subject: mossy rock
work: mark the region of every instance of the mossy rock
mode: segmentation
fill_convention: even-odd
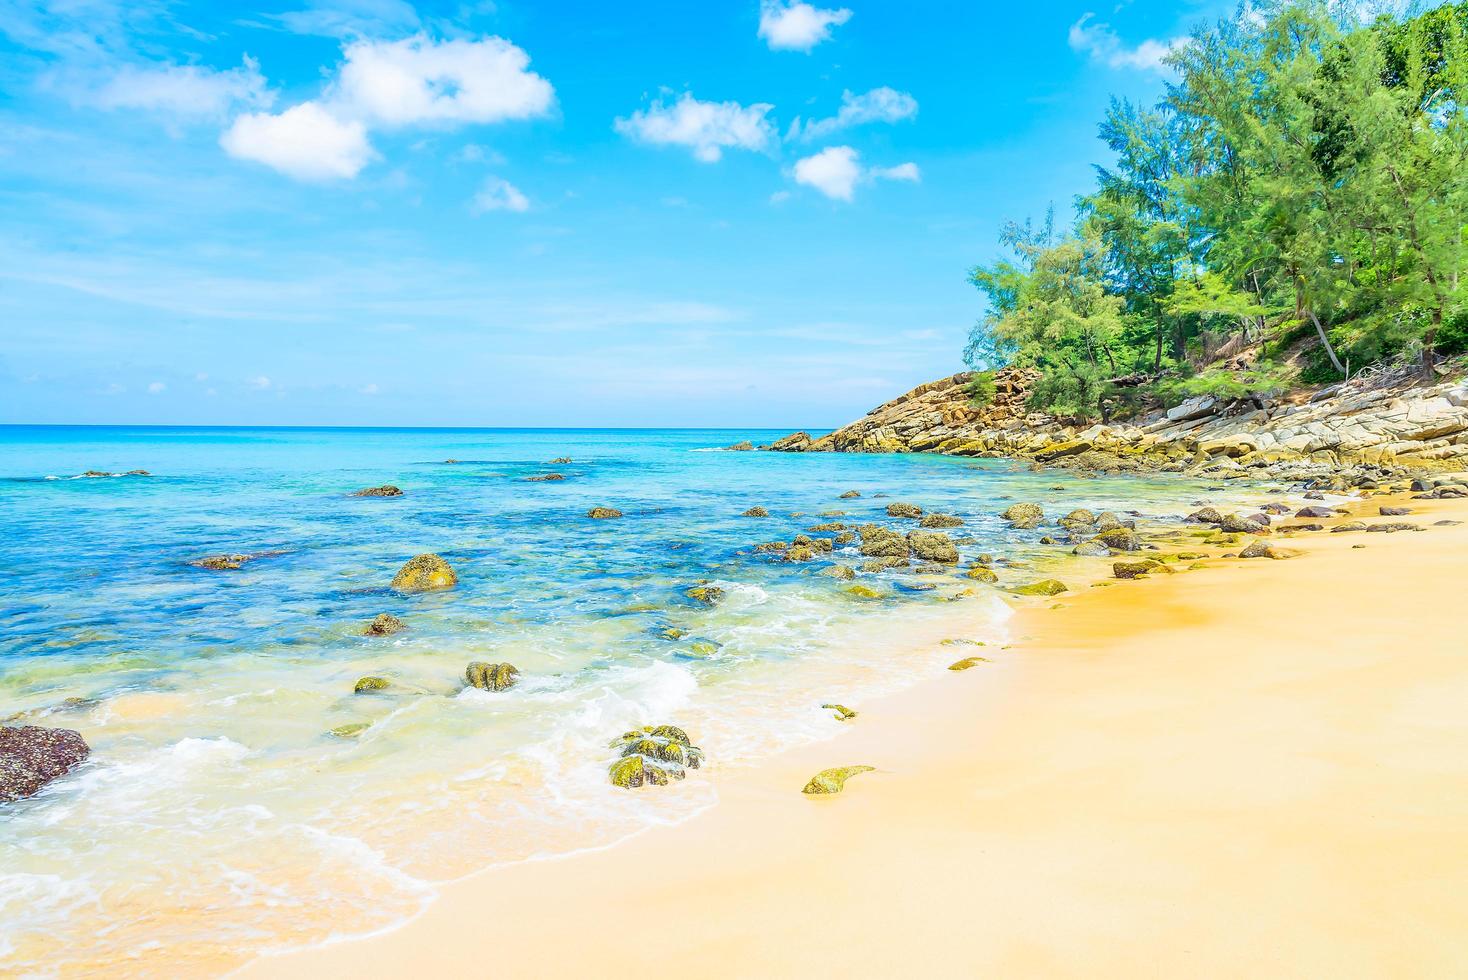
[[[853,596],[864,599],[878,599],[882,597],[881,593],[867,586],[858,584],[848,588],[844,591]]]
[[[946,646],[969,646],[982,647],[987,646],[986,642],[965,638],[949,638],[941,640],[939,645]]]
[[[679,640],[688,635],[687,631],[681,628],[674,626],[668,626],[658,631],[658,634],[665,639],[673,641]]]
[[[867,524],[859,528],[861,537],[860,553],[865,556],[874,558],[885,557],[899,557],[906,559],[909,553],[908,540],[897,531],[877,525]]]
[[[852,581],[856,576],[855,571],[848,566],[842,565],[835,565],[824,570],[821,574],[842,580]]]
[[[962,671],[970,669],[982,663],[987,663],[991,662],[989,658],[978,656],[970,656],[949,665],[948,670],[953,671]]]
[[[863,562],[861,566],[862,572],[875,573],[896,568],[905,568],[909,566],[909,560],[905,557],[882,557]]]
[[[756,545],[755,551],[761,553],[783,552],[789,549],[790,544],[783,541],[773,541]]]
[[[391,588],[404,592],[422,592],[443,590],[453,588],[457,583],[457,577],[452,567],[442,558],[435,554],[422,554],[411,559],[398,571],[391,583]]]
[[[833,795],[841,792],[847,780],[860,773],[875,771],[875,767],[860,765],[825,769],[811,778],[802,791],[805,795]]]
[[[367,488],[355,492],[350,496],[359,497],[399,497],[403,496],[403,492],[399,487],[392,485],[384,485],[382,486]]]
[[[612,784],[622,788],[633,789],[647,785],[666,786],[672,778],[684,778],[682,770],[671,772],[667,769],[651,764],[645,757],[635,755],[616,760],[609,768],[609,777]]]
[[[849,490],[839,495],[838,499],[854,499],[859,498],[862,496],[860,492],[853,490]]]
[[[784,554],[784,560],[788,562],[807,562],[813,560],[814,556],[814,552],[811,547],[802,545],[792,547]]]
[[[965,523],[962,518],[956,516],[930,513],[923,516],[920,522],[920,527],[935,529],[963,527]]]
[[[391,681],[386,678],[378,676],[366,676],[359,679],[354,686],[354,694],[377,693],[391,689],[393,685]]]
[[[1065,584],[1055,579],[1047,579],[1014,588],[1014,592],[1021,595],[1036,596],[1053,596],[1070,590]]]
[[[597,506],[592,508],[587,512],[586,516],[591,519],[603,520],[620,518],[624,515],[620,510],[613,508]]]
[[[990,584],[994,584],[998,582],[998,576],[991,568],[981,565],[974,565],[965,572],[965,577]]]
[[[357,738],[372,726],[370,722],[355,722],[341,725],[328,730],[328,735],[338,738],[346,739]]]
[[[1116,579],[1134,579],[1139,578],[1162,567],[1161,563],[1155,561],[1147,560],[1135,562],[1117,562],[1113,564],[1113,574]]]
[[[1019,503],[1011,506],[1001,513],[1001,517],[1018,529],[1030,529],[1038,526],[1044,518],[1044,512],[1042,506],[1032,503]]]
[[[1072,549],[1072,554],[1084,557],[1109,557],[1112,550],[1102,542],[1093,540],[1082,542]]]
[[[635,788],[645,785],[666,785],[670,779],[681,779],[685,777],[685,768],[700,768],[704,759],[703,751],[692,744],[688,734],[678,726],[660,725],[637,729],[624,734],[610,743],[611,747],[620,751],[621,757],[609,767],[609,776],[612,784],[626,788]]]
[[[517,668],[507,663],[496,663],[474,662],[467,666],[465,676],[469,686],[487,691],[498,692],[507,690],[517,683],[519,672]]]
[[[808,531],[812,533],[832,533],[844,530],[846,526],[840,522],[828,522],[811,526]]]
[[[563,481],[567,478],[563,474],[555,473],[548,473],[550,474],[536,475],[525,478],[526,482],[556,482]]]
[[[946,564],[956,564],[959,560],[959,555],[956,547],[948,536],[940,531],[917,530],[909,533],[907,537],[907,543],[913,556],[922,560]]]
[[[687,598],[708,606],[713,606],[722,600],[726,594],[724,589],[715,586],[703,585],[687,589],[684,594]]]
[[[855,532],[847,530],[837,534],[834,540],[834,545],[846,545],[856,540],[857,536]]]
[[[1097,515],[1096,520],[1092,527],[1095,532],[1099,534],[1118,529],[1129,527],[1115,512],[1105,511]]]
[[[406,625],[398,618],[386,613],[382,613],[375,617],[373,621],[365,628],[364,635],[371,636],[388,636],[406,630]]]
[[[828,703],[821,706],[824,709],[835,711],[834,719],[842,722],[851,720],[858,716],[858,712],[852,710],[843,705],[836,703]]]
[[[1058,521],[1063,525],[1081,525],[1088,526],[1093,525],[1096,521],[1096,516],[1091,510],[1080,508],[1072,511]]]
[[[1256,540],[1240,551],[1238,557],[1248,559],[1261,558],[1277,559],[1283,557],[1265,542]]]
[[[1102,544],[1112,551],[1134,552],[1140,550],[1141,544],[1139,537],[1133,530],[1123,527],[1117,527],[1103,532],[1090,539],[1096,543]]]
[[[767,509],[761,506],[752,506],[740,515],[744,517],[759,518],[769,517],[769,513]]]
[[[887,516],[902,518],[917,518],[922,516],[923,512],[920,507],[907,503],[897,502],[888,505],[886,509]]]
[[[1187,520],[1193,523],[1202,523],[1216,525],[1222,522],[1223,516],[1217,509],[1210,506],[1206,506],[1188,515]]]

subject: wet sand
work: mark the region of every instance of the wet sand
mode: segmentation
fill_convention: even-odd
[[[1468,519],[1468,501],[1408,501],[1377,497],[1356,506],[1366,516],[1383,503],[1406,503],[1425,533],[1302,534],[1273,543],[1299,553],[1289,561],[1214,559],[1201,569],[1089,589],[1030,606],[1014,622],[1012,647],[953,650],[992,658],[965,672],[942,671],[902,695],[867,704],[837,739],[787,752],[755,771],[717,773],[720,803],[687,823],[649,831],[609,849],[487,871],[447,886],[426,913],[389,933],[256,960],[240,972],[247,977],[556,976],[636,977],[931,976],[1453,976],[1468,969],[1468,724],[1468,526],[1431,527],[1435,519]],[[804,797],[798,790],[820,768],[872,764],[836,797]]]

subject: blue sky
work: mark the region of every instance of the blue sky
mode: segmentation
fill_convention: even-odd
[[[983,308],[965,270],[994,256],[1000,223],[1070,203],[1102,156],[1094,131],[1109,94],[1152,99],[1164,84],[1157,62],[1167,45],[1220,6],[1054,4],[662,2],[287,0],[273,3],[63,0],[0,0],[0,423],[827,426],[841,423],[916,384],[959,370],[964,334]]]

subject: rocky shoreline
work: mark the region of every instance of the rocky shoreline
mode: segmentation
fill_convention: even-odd
[[[1468,485],[1468,379],[1459,378],[1424,387],[1406,378],[1361,377],[1342,384],[1277,400],[1198,398],[1124,422],[1078,426],[1024,408],[1034,372],[1010,367],[994,373],[995,397],[988,406],[975,406],[967,389],[975,374],[966,372],[925,384],[870,411],[866,416],[817,439],[800,431],[761,448],[785,452],[925,452],[981,458],[1013,458],[1096,473],[1176,473],[1206,478],[1247,478],[1303,481],[1315,489],[1372,489],[1394,480],[1416,480],[1416,491]]]

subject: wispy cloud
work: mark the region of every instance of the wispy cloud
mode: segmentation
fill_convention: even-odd
[[[872,123],[893,123],[915,118],[919,108],[917,100],[910,94],[883,86],[858,95],[848,90],[843,92],[841,106],[836,115],[828,118],[810,120],[802,124],[798,117],[792,124],[789,133],[790,138],[808,141],[823,138],[833,133],[855,126]]]
[[[490,176],[485,178],[471,205],[472,211],[477,214],[494,211],[526,212],[530,207],[530,201],[521,191],[508,181],[496,176]]]
[[[767,150],[776,139],[773,123],[766,117],[774,105],[759,103],[746,106],[734,101],[718,102],[701,101],[687,91],[671,104],[663,98],[627,117],[615,120],[614,129],[628,138],[654,145],[671,145],[689,148],[697,160],[710,163],[719,161],[725,148],[759,151]]]
[[[1095,61],[1117,69],[1126,68],[1155,71],[1165,71],[1165,58],[1185,42],[1185,37],[1165,41],[1147,39],[1134,46],[1126,45],[1107,22],[1093,21],[1095,14],[1087,11],[1069,28],[1068,43],[1073,50],[1086,53]]]

